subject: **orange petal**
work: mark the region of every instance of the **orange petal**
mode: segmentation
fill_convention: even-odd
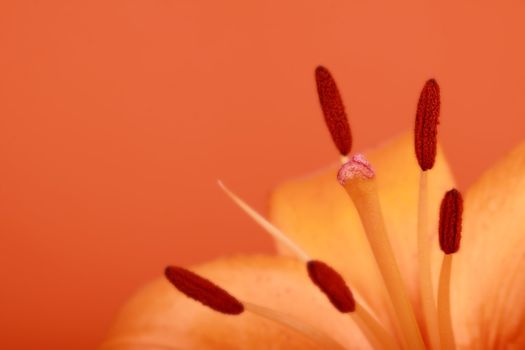
[[[132,298],[121,312],[101,350],[120,349],[146,349],[148,343],[151,349],[173,348],[182,349],[330,349],[324,345],[316,346],[304,336],[281,325],[246,312],[238,316],[224,315],[209,309],[181,294],[165,280],[158,280],[148,285]],[[323,294],[309,280],[305,265],[294,259],[282,257],[260,257],[231,258],[208,263],[193,270],[224,288],[241,300],[281,311],[323,331],[348,349],[361,348],[369,348],[361,334],[349,317],[338,313]]]
[[[459,344],[469,344],[479,348],[482,343],[487,348],[510,348],[513,341],[515,348],[525,349],[525,276],[524,272],[525,268],[525,141],[512,152],[483,175],[467,193],[464,206],[464,219],[462,239],[460,251],[454,256],[451,286],[451,295],[453,324]]]
[[[341,271],[354,290],[373,308],[381,319],[385,319],[386,304],[384,287],[356,211],[344,190],[335,179],[339,165],[335,164],[327,169],[308,177],[291,181],[277,188],[271,199],[270,219],[313,257],[322,259]],[[388,231],[395,254],[413,302],[417,303],[416,293],[417,289],[416,234],[418,194],[420,170],[414,154],[413,135],[409,133],[370,151],[365,153],[376,172],[379,194]],[[434,169],[428,175],[430,223],[437,227],[437,215],[442,194],[454,184],[449,168],[439,149]],[[279,247],[280,252],[287,253],[284,247]]]

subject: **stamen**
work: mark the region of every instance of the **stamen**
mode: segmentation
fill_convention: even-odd
[[[342,156],[346,156],[350,152],[352,144],[352,138],[350,128],[343,103],[335,81],[329,71],[324,66],[318,66],[315,71],[315,75],[319,99],[324,116],[326,124],[330,132],[333,142]]]
[[[340,274],[335,270],[324,262],[316,260],[312,260],[307,263],[307,269],[310,277],[313,282],[328,298],[334,307],[342,313],[350,313],[354,321],[369,341],[374,348],[382,348],[393,349],[397,348],[396,342],[386,330],[361,306],[356,304],[351,291]]]
[[[328,345],[332,348],[337,349],[345,349],[323,332],[315,328],[281,312],[251,303],[240,301],[223,289],[212,282],[182,267],[168,266],[165,270],[165,275],[170,282],[180,291],[187,296],[207,306],[216,311],[226,314],[237,315],[247,311],[285,326],[305,336],[316,343],[325,347]]]
[[[244,307],[242,303],[223,289],[219,287],[212,282],[184,268],[172,266],[168,266],[165,270],[165,276],[177,289],[187,296],[211,308],[216,311],[226,314],[236,315],[240,314],[244,311]]]
[[[367,163],[360,159],[353,159],[347,164],[343,165],[338,175],[338,179],[352,199],[357,210],[372,250],[398,318],[405,341],[410,349],[424,349],[423,341],[416,320],[414,313],[401,278],[400,272],[389,241],[380,205],[376,186],[375,175]],[[347,172],[342,170],[353,168],[358,170]]]
[[[439,236],[440,246],[444,254],[440,275],[438,294],[438,310],[439,328],[442,341],[442,349],[455,349],[455,342],[452,325],[450,303],[450,284],[452,261],[453,254],[459,250],[461,237],[462,222],[463,200],[460,192],[454,188],[446,193],[442,201],[440,210],[439,231]]]
[[[415,149],[418,162],[423,171],[429,170],[433,167],[435,160],[437,148],[437,126],[439,122],[440,104],[440,91],[439,86],[434,79],[430,79],[425,84],[421,92],[417,108],[415,128]]]
[[[457,252],[460,246],[462,222],[463,200],[460,192],[455,189],[452,189],[447,192],[441,204],[439,226],[439,239],[441,248],[445,254],[451,254]]]
[[[264,229],[273,237],[283,244],[287,246],[290,250],[294,252],[299,259],[305,262],[310,260],[308,254],[289,238],[280,230],[252,208],[244,201],[225,186],[222,181],[218,180],[218,184],[220,187],[228,196],[231,199],[249,216]]]
[[[419,274],[419,285],[423,315],[426,327],[426,331],[433,349],[439,349],[440,347],[436,306],[434,300],[434,291],[432,285],[430,261],[430,249],[428,221],[428,193],[427,176],[426,172],[434,166],[437,148],[437,126],[439,122],[440,104],[440,91],[439,86],[434,79],[430,79],[426,83],[421,92],[417,108],[415,126],[415,151],[417,159],[421,169],[420,179],[417,235]]]
[[[419,273],[419,285],[423,317],[424,317],[426,330],[432,349],[440,349],[440,341],[438,325],[438,318],[436,305],[434,297],[434,290],[432,284],[430,260],[430,248],[428,218],[428,182],[427,171],[420,171],[420,177],[418,207],[417,234]]]

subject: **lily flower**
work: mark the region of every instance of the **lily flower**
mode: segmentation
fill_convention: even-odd
[[[439,84],[431,78],[423,87],[417,107],[415,130],[360,154],[350,155],[352,138],[344,107],[334,79],[325,67],[317,67],[316,80],[322,111],[341,160],[317,172],[282,184],[272,192],[268,220],[221,182],[219,186],[239,207],[275,239],[278,256],[237,256],[224,258],[187,269],[176,266],[167,266],[165,276],[145,286],[128,301],[115,321],[101,349],[462,349],[525,349],[525,141],[482,175],[466,192],[464,201],[456,186],[448,164],[437,142],[437,128],[440,109]]]

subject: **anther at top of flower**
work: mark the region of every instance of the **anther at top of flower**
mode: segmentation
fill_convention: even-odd
[[[435,79],[430,79],[425,84],[421,92],[417,108],[415,128],[415,149],[418,162],[423,171],[431,169],[435,161],[437,146],[437,126],[439,122],[440,106],[440,89],[438,84]]]
[[[352,145],[352,136],[344,105],[335,81],[328,69],[322,66],[317,66],[315,74],[318,95],[325,121],[335,145],[342,156],[346,156],[350,153]]]
[[[269,221],[220,181],[219,186],[233,202],[275,239],[280,256],[245,256],[222,259],[190,270],[172,266],[164,270],[167,281],[159,280],[147,286],[128,303],[115,323],[101,349],[233,349],[434,349],[525,348],[525,275],[521,272],[525,267],[525,142],[492,168],[468,191],[464,201],[453,180],[437,141],[437,128],[440,109],[440,88],[433,78],[424,84],[415,113],[415,132],[397,139],[380,149],[351,155],[352,138],[341,96],[329,71],[319,66],[315,73],[318,95],[325,121],[343,162],[310,176],[284,183],[272,194]]]

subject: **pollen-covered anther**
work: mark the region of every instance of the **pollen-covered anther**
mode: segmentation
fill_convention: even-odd
[[[338,272],[325,263],[317,260],[312,260],[307,263],[308,273],[314,284],[320,288],[323,293],[327,296],[330,301],[340,312],[344,313],[353,312],[355,309],[355,302],[352,293],[342,277]]]
[[[365,157],[361,154],[356,154],[347,162],[342,165],[338,173],[337,178],[340,184],[344,186],[349,180],[356,178],[366,179],[370,179],[374,177],[375,173],[371,165]]]
[[[439,240],[442,251],[446,254],[453,254],[459,250],[461,237],[462,223],[463,201],[461,193],[457,189],[452,189],[446,193],[441,203],[439,225]]]
[[[165,270],[165,275],[171,284],[181,292],[187,296],[207,306],[216,311],[226,314],[236,315],[241,314],[244,310],[243,304],[229,293],[212,282],[182,267],[168,266]]]
[[[324,66],[317,66],[315,73],[318,94],[325,121],[335,145],[342,156],[349,154],[352,146],[352,137],[350,128],[343,102],[336,84],[330,72]]]
[[[434,166],[437,150],[437,125],[439,124],[440,104],[440,89],[438,84],[434,79],[430,79],[425,84],[421,92],[417,108],[415,127],[415,150],[417,159],[420,166],[423,171],[429,170]]]

